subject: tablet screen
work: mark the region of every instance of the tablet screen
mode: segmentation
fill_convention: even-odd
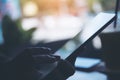
[[[113,22],[115,15],[116,14],[110,13],[100,13],[94,18],[92,18],[94,19],[90,21],[89,24],[86,25],[83,29],[83,30],[78,33],[74,38],[70,40],[57,51],[56,50],[55,54],[61,56],[62,59],[66,59],[68,57],[78,48],[85,43],[90,39],[95,37],[96,36],[107,26],[112,22]]]

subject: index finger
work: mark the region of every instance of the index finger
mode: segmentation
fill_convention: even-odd
[[[50,48],[46,47],[29,47],[25,49],[25,52],[30,53],[35,55],[46,54],[50,54],[51,50]]]

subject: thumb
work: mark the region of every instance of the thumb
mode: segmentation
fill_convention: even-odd
[[[73,65],[69,62],[65,60],[61,60],[58,62],[58,66],[57,67],[63,75],[64,78],[68,78],[69,77],[75,73],[75,69]]]

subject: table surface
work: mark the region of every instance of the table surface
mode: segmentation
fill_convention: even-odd
[[[67,80],[107,80],[107,76],[104,74],[96,71],[90,72],[76,71],[74,75],[68,78]]]

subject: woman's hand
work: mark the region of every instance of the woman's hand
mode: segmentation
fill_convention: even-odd
[[[13,66],[14,66],[16,73],[17,71],[16,76],[16,78],[19,78],[21,80],[41,80],[41,78],[45,77],[44,78],[43,80],[54,80],[54,77],[57,80],[64,80],[68,78],[69,77],[74,74],[75,70],[73,65],[71,65],[71,63],[65,60],[61,60],[60,57],[61,56],[57,56],[51,53],[51,49],[50,48],[42,47],[28,47],[30,48],[26,48],[22,53],[17,56],[16,57],[13,61]],[[45,64],[48,64],[53,65],[54,68],[54,63],[57,62],[57,65],[53,71],[50,71],[50,67],[49,66],[45,66]],[[45,67],[48,69],[45,69],[45,71],[42,69]],[[46,72],[50,74],[48,75],[46,75]]]
[[[51,49],[46,47],[32,47],[25,49],[26,54],[27,53],[30,53],[32,56],[35,62],[35,63],[42,64],[53,63],[60,60],[60,56],[55,55],[51,54]]]

